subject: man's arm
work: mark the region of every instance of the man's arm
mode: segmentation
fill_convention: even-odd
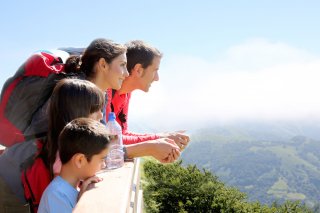
[[[111,111],[111,107],[116,115],[117,119],[117,121],[120,125],[122,127],[123,141],[124,144],[132,144],[139,143],[145,141],[159,139],[160,137],[155,134],[144,134],[129,132],[128,129],[128,116],[129,106],[131,95],[131,93],[119,95],[117,92],[113,95],[109,93],[109,98],[113,97],[112,98],[110,103],[112,103],[112,107],[111,106],[107,106],[107,110]]]

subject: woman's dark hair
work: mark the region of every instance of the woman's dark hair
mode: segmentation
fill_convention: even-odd
[[[92,113],[96,112],[102,109],[104,105],[105,100],[105,96],[103,92],[94,84],[86,80],[74,79],[64,79],[58,82],[54,90],[50,101],[49,110],[49,121],[48,138],[47,145],[49,162],[49,168],[52,175],[52,168],[55,161],[56,155],[58,148],[58,137],[65,125],[74,119],[81,117],[88,117]]]
[[[113,59],[117,57],[122,54],[126,53],[126,47],[123,45],[115,43],[110,40],[99,38],[101,39],[94,39],[91,43],[86,49],[81,58],[78,56],[72,56],[67,59],[65,66],[65,73],[73,72],[77,72],[81,71],[85,74],[88,79],[93,78],[95,74],[94,70],[94,66],[101,58],[105,59],[107,63],[111,63]]]

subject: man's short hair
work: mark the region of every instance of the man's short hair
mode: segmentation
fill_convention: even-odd
[[[89,162],[93,155],[99,154],[103,150],[108,147],[110,140],[105,126],[99,122],[92,119],[86,118],[77,118],[72,121],[66,125],[60,134],[58,142],[59,148],[59,153],[62,164],[66,164],[75,154],[80,153],[84,154]]]
[[[148,44],[143,41],[139,40],[135,40],[127,43],[125,45],[127,48],[127,54],[126,52],[127,60],[127,69],[130,74],[132,70],[136,64],[141,64],[143,68],[147,68],[148,66],[152,64],[154,57],[162,57],[162,53],[157,49]]]

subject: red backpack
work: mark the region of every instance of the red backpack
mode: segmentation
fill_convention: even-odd
[[[34,54],[20,67],[13,77],[9,78],[5,83],[2,90],[0,98],[0,143],[10,149],[13,145],[32,139],[39,138],[46,136],[48,126],[46,113],[41,113],[46,111],[46,105],[52,93],[54,87],[59,80],[68,77],[75,77],[75,74],[67,74],[63,72],[64,68],[63,62],[61,58],[49,52],[42,51]],[[51,181],[50,173],[41,156],[41,152],[42,142],[38,140],[37,143],[39,153],[30,152],[23,155],[29,155],[33,163],[30,167],[25,167],[22,171],[21,178],[24,191],[25,197],[31,207],[32,212],[37,212],[41,197],[45,189]],[[13,148],[17,149],[24,146],[16,146]],[[67,53],[78,53],[64,50]],[[23,163],[16,166],[23,167]],[[16,156],[17,160],[20,157]]]
[[[30,209],[32,213],[37,213],[41,198],[42,195],[47,186],[50,184],[51,180],[50,176],[50,172],[48,168],[41,157],[41,151],[40,152],[40,153],[36,155],[33,162],[31,167],[27,167],[23,169],[21,176],[22,186],[23,184],[25,198],[29,204],[30,205]],[[38,140],[37,145],[38,143],[38,149],[41,150],[42,142]]]
[[[53,89],[57,82],[63,78],[70,77],[79,77],[79,74],[69,73],[68,74],[64,73],[64,66],[62,58],[66,58],[72,55],[80,55],[84,52],[85,48],[62,48],[53,51],[54,53],[47,51],[40,51],[32,55],[17,71],[14,76],[8,79],[3,86],[0,97],[0,144],[9,147],[15,144],[31,139],[45,136],[47,129],[47,121],[41,113],[45,111],[44,107],[52,93]]]
[[[15,75],[7,80],[3,86],[0,98],[0,144],[9,147],[13,145],[38,136],[42,134],[43,136],[43,130],[36,128],[30,128],[33,117],[38,110],[40,110],[49,98],[57,81],[65,77],[63,70],[64,67],[61,59],[48,52],[39,52],[32,55],[18,70]],[[43,125],[47,127],[47,122]],[[39,127],[43,127],[40,123]],[[26,134],[26,129],[29,132]]]

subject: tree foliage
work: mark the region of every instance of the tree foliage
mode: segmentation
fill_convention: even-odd
[[[210,212],[233,213],[261,212],[262,213],[291,213],[289,212],[300,213],[311,212],[308,208],[298,202],[292,202],[288,201],[280,205],[275,202],[272,206],[262,205],[258,202],[247,202],[246,195],[235,188],[227,186],[223,183],[213,174],[206,170],[201,171],[194,165],[183,167],[181,161],[171,164],[163,165],[149,160],[144,163],[144,172],[145,176],[144,191],[144,195],[145,207],[147,212],[179,212],[183,213],[188,212]]]

